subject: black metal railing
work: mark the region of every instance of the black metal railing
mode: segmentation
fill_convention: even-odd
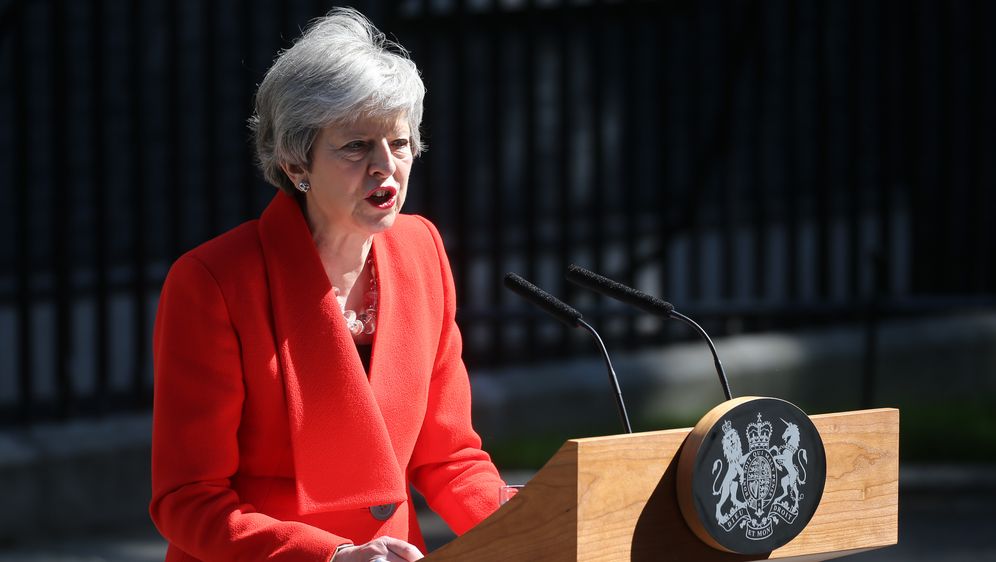
[[[883,317],[992,305],[996,293],[994,191],[996,41],[987,30],[996,10],[991,2],[790,1],[594,2],[367,2],[357,5],[409,49],[429,88],[424,126],[430,149],[415,165],[407,210],[427,215],[441,228],[453,261],[467,358],[472,367],[571,355],[588,348],[554,323],[538,317],[500,288],[501,275],[512,270],[570,301],[596,322],[613,349],[653,346],[684,333],[572,288],[562,278],[571,261],[669,299],[716,333],[794,328],[838,322],[874,325]],[[109,0],[0,2],[0,201],[0,424],[148,407],[151,394],[151,327],[159,288],[169,264],[183,251],[258,214],[274,192],[254,171],[246,129],[254,88],[272,59],[327,2],[245,0],[232,2]]]

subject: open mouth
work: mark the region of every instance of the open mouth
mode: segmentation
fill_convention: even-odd
[[[393,206],[395,198],[397,194],[397,189],[393,187],[381,187],[370,192],[366,198],[367,201],[376,207],[381,208],[387,208]]]

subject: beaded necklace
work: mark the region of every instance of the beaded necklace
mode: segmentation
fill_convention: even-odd
[[[334,293],[348,328],[352,335],[357,336],[361,334],[373,335],[376,329],[376,316],[378,297],[377,275],[373,259],[373,253],[371,249],[366,264],[370,272],[370,282],[368,291],[364,294],[363,309],[358,313],[353,310],[346,310],[346,297],[341,295],[340,288],[333,286]]]

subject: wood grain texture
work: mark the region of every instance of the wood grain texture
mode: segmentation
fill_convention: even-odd
[[[431,562],[450,561],[548,560],[556,562],[577,560],[577,465],[578,445],[576,440],[568,440],[523,489],[492,515],[468,532],[433,552],[424,559]]]
[[[899,434],[899,411],[894,409],[882,409],[842,414],[831,414],[811,416],[823,439],[827,455],[827,481],[822,500],[812,520],[803,533],[776,553],[794,554],[863,548],[872,548],[896,544],[898,540]]]
[[[749,556],[715,550],[698,539],[684,522],[677,500],[677,455],[691,429],[680,429],[568,441],[517,496],[475,528],[425,558],[428,562],[447,560],[503,561],[510,560],[582,560],[586,561],[663,560],[731,561],[773,559],[792,561],[825,560],[894,544],[898,537],[898,456],[899,412],[895,408],[810,416],[824,440],[827,459],[827,480],[821,504],[806,529],[790,543],[768,554]]]

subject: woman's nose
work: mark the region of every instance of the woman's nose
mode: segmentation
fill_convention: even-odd
[[[396,169],[396,165],[392,156],[390,146],[386,138],[376,144],[376,146],[372,152],[369,169],[371,175],[387,178],[393,175]]]

